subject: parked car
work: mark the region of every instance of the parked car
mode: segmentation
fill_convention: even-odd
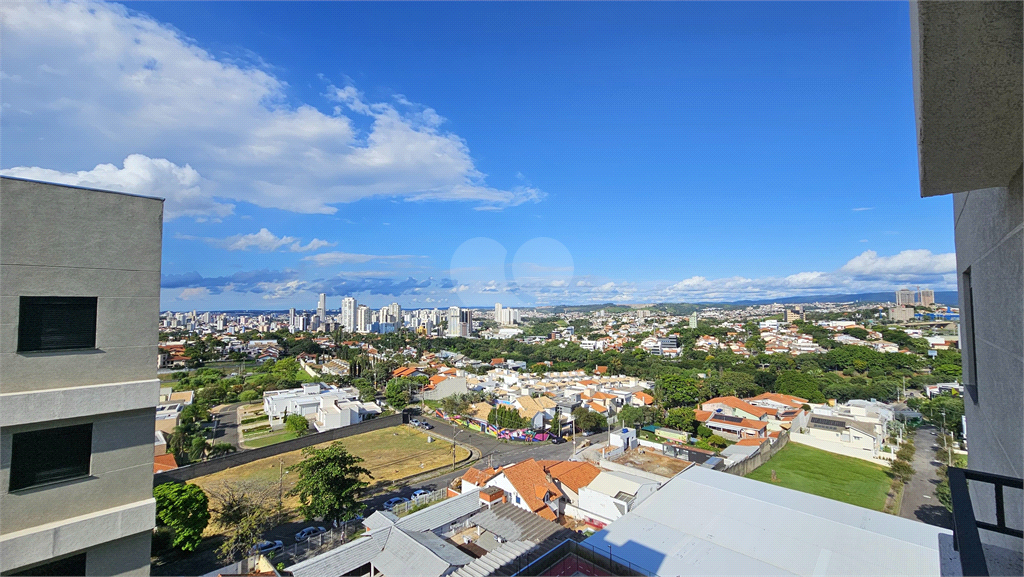
[[[428,496],[431,492],[424,490],[417,490],[412,493],[412,498],[413,500],[420,499],[420,498]]]
[[[552,444],[561,444],[566,442],[566,441],[563,437],[557,436],[552,436],[550,440],[551,440]]]
[[[410,424],[417,427],[421,426],[421,422],[417,419],[412,417],[409,421],[409,425]]]
[[[595,433],[592,431],[587,430],[589,431],[583,431],[583,436],[588,437],[593,435]]]
[[[267,554],[273,552],[279,551],[283,549],[283,542],[279,540],[274,541],[261,541],[252,548],[252,554]]]
[[[325,527],[319,526],[317,527],[311,526],[301,530],[301,531],[295,534],[295,538],[296,542],[301,542],[305,541],[311,537],[318,535],[327,531]]]
[[[392,511],[396,505],[410,501],[408,499],[400,497],[396,497],[391,499],[384,503],[383,508],[388,511]]]
[[[434,426],[429,423],[425,421],[420,422],[420,427],[426,430],[430,430],[434,428]]]

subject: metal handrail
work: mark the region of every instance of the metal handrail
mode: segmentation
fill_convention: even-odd
[[[1024,536],[1024,531],[1006,526],[1003,486],[1024,490],[1024,480],[1000,475],[952,467],[948,467],[947,472],[953,508],[954,534],[954,549],[959,552],[963,575],[989,576],[989,574],[979,533],[979,529],[987,530],[1020,538]],[[976,520],[967,484],[968,480],[986,483],[994,485],[995,493],[997,523],[993,524]]]

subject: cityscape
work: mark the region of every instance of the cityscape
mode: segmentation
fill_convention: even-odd
[[[764,3],[126,3],[71,1],[4,6],[0,190],[0,575],[382,577],[777,575],[1024,575],[1024,67],[1022,2]]]

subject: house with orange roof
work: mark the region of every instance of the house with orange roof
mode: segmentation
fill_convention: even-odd
[[[744,400],[746,403],[765,408],[775,409],[778,411],[783,411],[791,409],[798,409],[809,402],[807,399],[779,393],[773,393],[767,392]]]
[[[179,468],[172,453],[165,453],[154,457],[153,473],[155,474]]]
[[[397,378],[408,378],[422,376],[426,376],[426,373],[416,367],[400,367],[392,371],[392,377]]]
[[[648,393],[641,391],[632,394],[632,404],[635,406],[640,407],[653,405],[655,400],[653,396]]]
[[[701,407],[703,410],[745,418],[764,421],[768,420],[770,410],[763,407],[752,405],[734,396],[728,396],[726,397],[716,397],[704,402]]]
[[[728,440],[738,441],[739,439],[748,438],[767,437],[767,423],[763,421],[744,418],[718,413],[714,413],[712,417],[703,424],[709,428],[716,434]]]
[[[533,512],[545,519],[553,521],[562,514],[565,495],[554,482],[551,475],[533,458],[516,464],[504,467],[485,484],[503,489],[508,498],[508,502],[525,510]]]
[[[594,372],[597,374],[602,375],[606,373],[609,367],[605,366],[597,365]]]
[[[595,479],[602,470],[587,461],[540,461],[544,469],[552,478],[555,483],[562,491],[569,505],[579,506],[579,491]]]

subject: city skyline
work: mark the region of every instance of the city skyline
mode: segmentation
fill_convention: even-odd
[[[304,4],[71,4],[18,6],[4,13],[4,175],[166,197],[161,309],[282,309],[313,304],[321,291],[336,300],[349,295],[373,308],[397,301],[408,307],[573,304],[612,302],[707,302],[894,290],[919,283],[940,291],[955,289],[951,199],[919,199],[907,4],[440,5]],[[438,40],[422,23],[437,22],[450,33]],[[388,21],[386,29],[369,32],[359,23]]]

